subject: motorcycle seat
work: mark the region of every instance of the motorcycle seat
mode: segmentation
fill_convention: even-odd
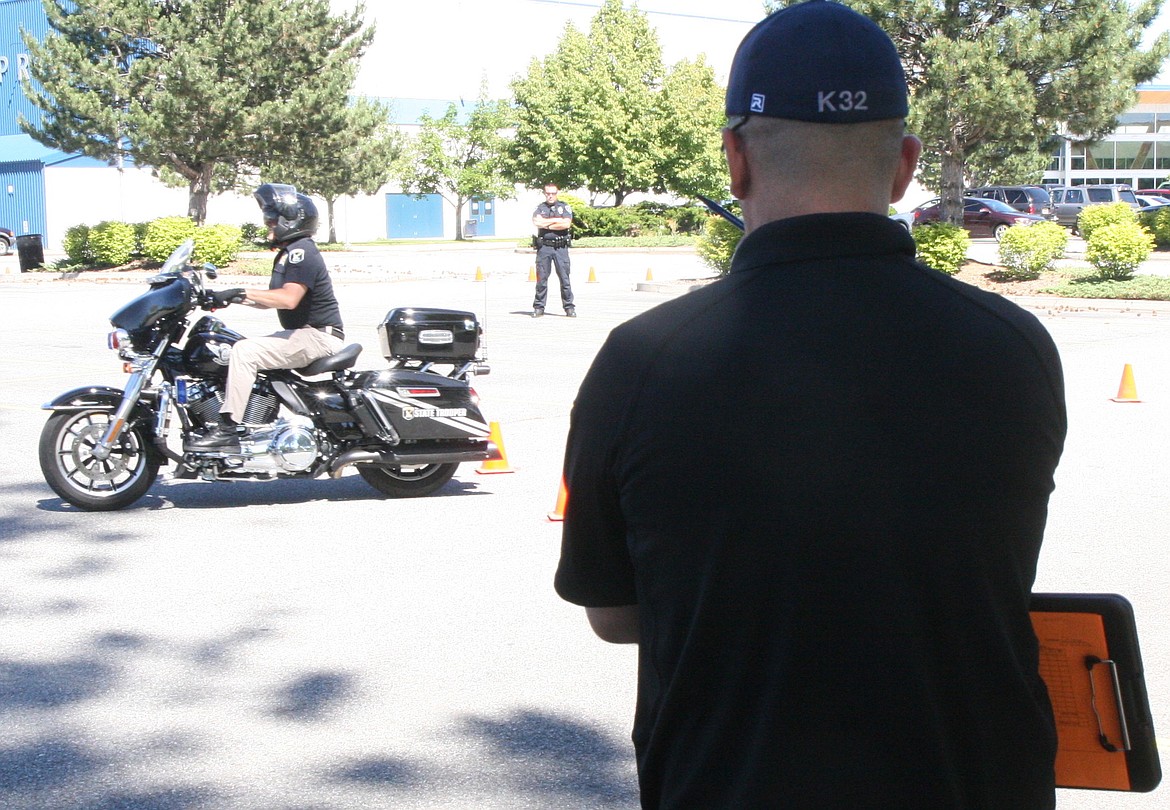
[[[305,367],[296,369],[296,373],[306,376],[314,376],[339,371],[350,368],[355,364],[363,348],[361,344],[348,344],[342,349],[332,355],[317,359]]]

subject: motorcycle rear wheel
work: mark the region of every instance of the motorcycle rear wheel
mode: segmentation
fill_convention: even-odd
[[[358,465],[358,471],[362,478],[369,484],[384,494],[391,497],[419,497],[431,494],[447,483],[453,477],[459,463],[447,463],[445,464],[434,464],[415,467],[380,467],[368,465]]]
[[[44,478],[53,491],[63,499],[86,511],[108,511],[120,509],[141,498],[156,480],[160,461],[148,452],[148,439],[140,427],[126,426],[108,458],[100,460],[92,454],[92,450],[108,427],[113,414],[104,410],[83,410],[55,413],[47,420],[39,440],[39,461]]]

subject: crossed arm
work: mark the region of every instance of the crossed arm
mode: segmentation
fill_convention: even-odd
[[[572,221],[572,217],[551,217],[533,216],[533,223],[537,228],[541,228],[560,231],[567,230],[571,227]]]

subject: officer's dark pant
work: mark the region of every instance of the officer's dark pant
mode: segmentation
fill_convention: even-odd
[[[538,249],[535,263],[537,274],[537,280],[533,309],[544,309],[546,305],[549,279],[554,262],[560,283],[562,304],[566,310],[574,307],[572,291],[570,281],[570,270],[569,247],[558,248],[546,245],[540,245]]]

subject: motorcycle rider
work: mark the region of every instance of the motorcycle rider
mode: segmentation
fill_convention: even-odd
[[[258,187],[253,195],[261,209],[270,244],[278,249],[268,289],[237,288],[212,293],[216,306],[238,303],[264,309],[275,308],[283,329],[268,336],[242,340],[233,345],[228,369],[226,397],[220,413],[221,422],[205,436],[187,441],[188,449],[238,451],[243,418],[259,370],[301,368],[320,358],[334,354],[343,347],[344,332],[339,307],[325,262],[312,237],[318,226],[318,211],[312,200],[291,185],[267,183]]]

